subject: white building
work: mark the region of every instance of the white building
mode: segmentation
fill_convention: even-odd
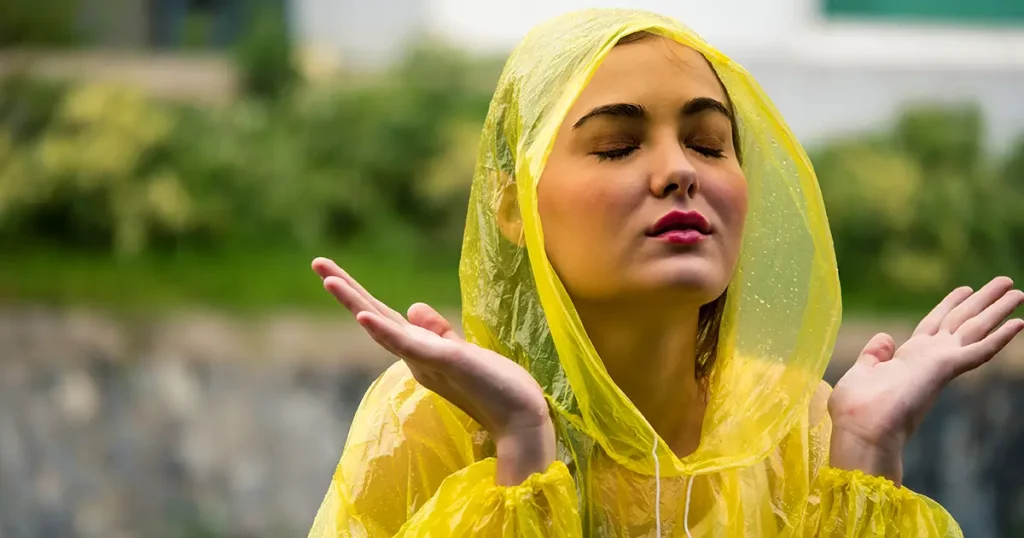
[[[481,52],[508,51],[533,25],[552,16],[584,7],[634,7],[648,9],[678,18],[754,73],[799,137],[807,141],[857,130],[876,128],[892,118],[903,103],[913,101],[978,101],[985,111],[992,150],[1000,150],[1024,130],[1024,0],[660,0],[518,0],[514,2],[480,0],[292,0],[292,17],[298,36],[305,43],[336,51],[348,65],[372,66],[386,63],[398,55],[407,41],[426,32]]]

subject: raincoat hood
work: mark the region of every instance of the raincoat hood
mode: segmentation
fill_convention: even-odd
[[[566,459],[578,460],[595,443],[619,464],[637,473],[671,476],[701,474],[748,465],[765,457],[807,410],[830,357],[840,319],[840,292],[833,246],[817,181],[809,160],[767,96],[745,70],[680,23],[666,17],[635,10],[590,10],[559,17],[534,29],[512,53],[501,76],[483,130],[473,182],[460,268],[464,329],[468,340],[510,357],[528,369],[541,384],[560,421],[559,436]],[[608,375],[545,251],[544,234],[537,207],[537,185],[562,120],[605,57],[622,37],[642,31],[670,38],[702,53],[716,71],[734,105],[748,187],[749,205],[740,259],[729,289],[699,448],[687,457],[678,458]],[[504,191],[514,187],[523,226],[520,242],[503,237],[496,218]]]

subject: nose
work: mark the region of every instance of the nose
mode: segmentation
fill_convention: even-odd
[[[659,144],[660,148],[652,153],[656,163],[652,171],[650,188],[653,195],[660,198],[669,196],[673,194],[693,197],[699,189],[697,172],[687,156],[684,148],[674,136],[673,139],[662,144]]]

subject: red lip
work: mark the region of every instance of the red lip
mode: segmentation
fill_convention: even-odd
[[[702,240],[711,233],[711,226],[705,217],[696,211],[680,211],[676,210],[667,214],[657,221],[652,228],[648,230],[647,235],[672,243],[683,244],[693,244]]]

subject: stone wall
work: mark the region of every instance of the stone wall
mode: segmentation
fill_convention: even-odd
[[[338,320],[285,315],[259,320],[242,320],[195,312],[156,319],[116,319],[90,312],[19,309],[0,310],[0,538],[259,537],[303,536],[325,491],[343,445],[349,421],[366,387],[391,360],[355,327]],[[1024,422],[1017,419],[1024,410],[1024,376],[1019,374],[1019,346],[988,374],[966,379],[944,395],[907,452],[907,484],[934,497],[953,511],[971,537],[1024,536],[1011,533],[1013,524],[1024,531]],[[871,335],[874,325],[853,323],[844,331],[836,350],[847,361]],[[827,375],[833,381],[844,370],[846,361],[839,359]],[[898,336],[908,328],[888,324]]]

